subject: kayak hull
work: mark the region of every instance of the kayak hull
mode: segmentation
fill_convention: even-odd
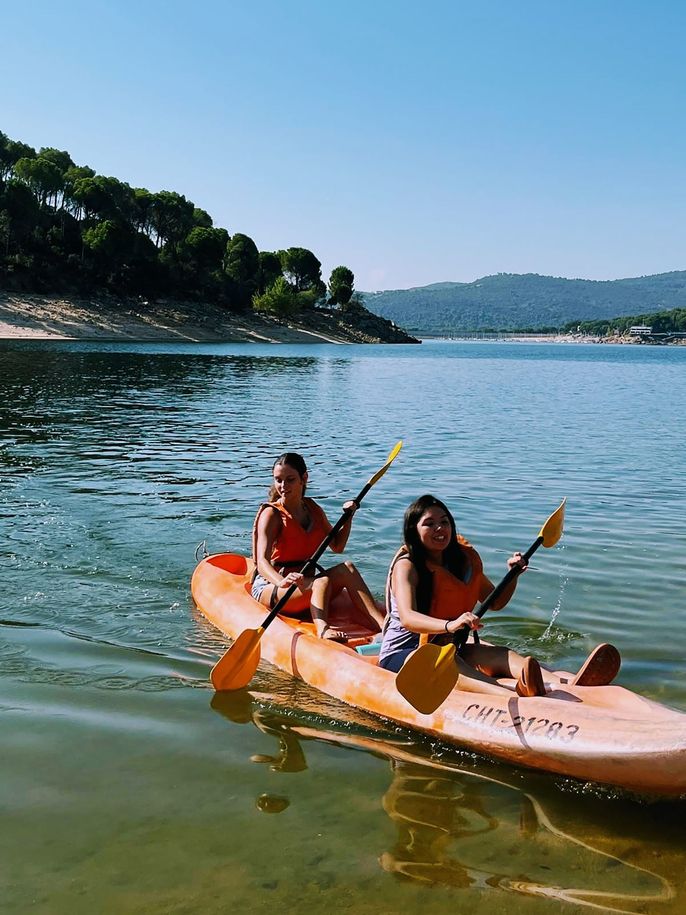
[[[260,643],[262,658],[327,694],[350,705],[465,748],[512,763],[588,781],[616,786],[641,794],[677,797],[686,794],[686,715],[617,686],[559,688],[543,697],[521,697],[506,688],[496,695],[456,689],[433,714],[420,714],[395,688],[395,674],[376,666],[376,657],[359,654],[349,646],[317,639],[311,623],[279,617],[265,630]],[[194,603],[207,619],[233,640],[246,629],[258,629],[268,611],[249,595],[253,562],[236,554],[223,553],[207,557],[195,569],[191,584]],[[341,597],[332,605],[330,622],[350,633],[352,645],[369,640],[372,634],[355,616],[353,608]]]

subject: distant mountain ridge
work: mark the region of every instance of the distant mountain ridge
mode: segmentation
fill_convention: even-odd
[[[361,294],[368,309],[415,333],[434,334],[486,330],[557,329],[573,321],[592,320],[686,307],[686,271],[673,271],[662,274],[606,281],[558,278],[536,274],[499,274],[483,277],[470,283],[441,282],[421,287]]]

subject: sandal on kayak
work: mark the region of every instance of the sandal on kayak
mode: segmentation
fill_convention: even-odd
[[[526,658],[516,685],[516,691],[519,696],[524,697],[544,696],[546,693],[542,672],[538,661],[531,656]]]
[[[327,626],[322,632],[319,637],[324,640],[328,640],[341,643],[347,643],[348,639],[348,634],[342,630],[333,627]]]
[[[601,643],[590,654],[572,681],[572,686],[602,686],[610,684],[619,671],[621,664],[621,658],[618,650],[612,645],[608,643]]]

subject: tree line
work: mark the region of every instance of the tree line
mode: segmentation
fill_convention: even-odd
[[[651,326],[653,333],[686,333],[686,308],[675,308],[673,309],[635,315],[618,317],[611,319],[571,322],[564,327],[564,332],[577,332],[597,336],[607,336],[615,333],[626,334],[631,326],[640,325]]]
[[[210,215],[179,193],[165,190],[153,192],[95,172],[90,166],[77,165],[67,151],[47,147],[37,150],[0,132],[0,285],[7,289],[48,293],[61,292],[86,293],[101,290],[123,295],[187,297],[215,302],[233,310],[249,309],[282,316],[324,304],[346,309],[354,300],[354,273],[344,265],[334,268],[326,285],[322,278],[320,260],[307,248],[293,247],[277,251],[260,251],[250,236],[215,226]]]

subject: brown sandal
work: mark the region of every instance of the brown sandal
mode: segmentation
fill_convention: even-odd
[[[621,658],[618,650],[612,645],[608,643],[603,643],[594,648],[570,684],[576,686],[602,686],[610,684],[616,676],[621,666]]]
[[[532,657],[526,657],[522,670],[516,685],[516,691],[519,696],[526,697],[544,696],[546,692],[542,672],[538,661]]]
[[[347,643],[349,637],[347,633],[342,630],[327,625],[321,634],[320,639],[343,643]]]

